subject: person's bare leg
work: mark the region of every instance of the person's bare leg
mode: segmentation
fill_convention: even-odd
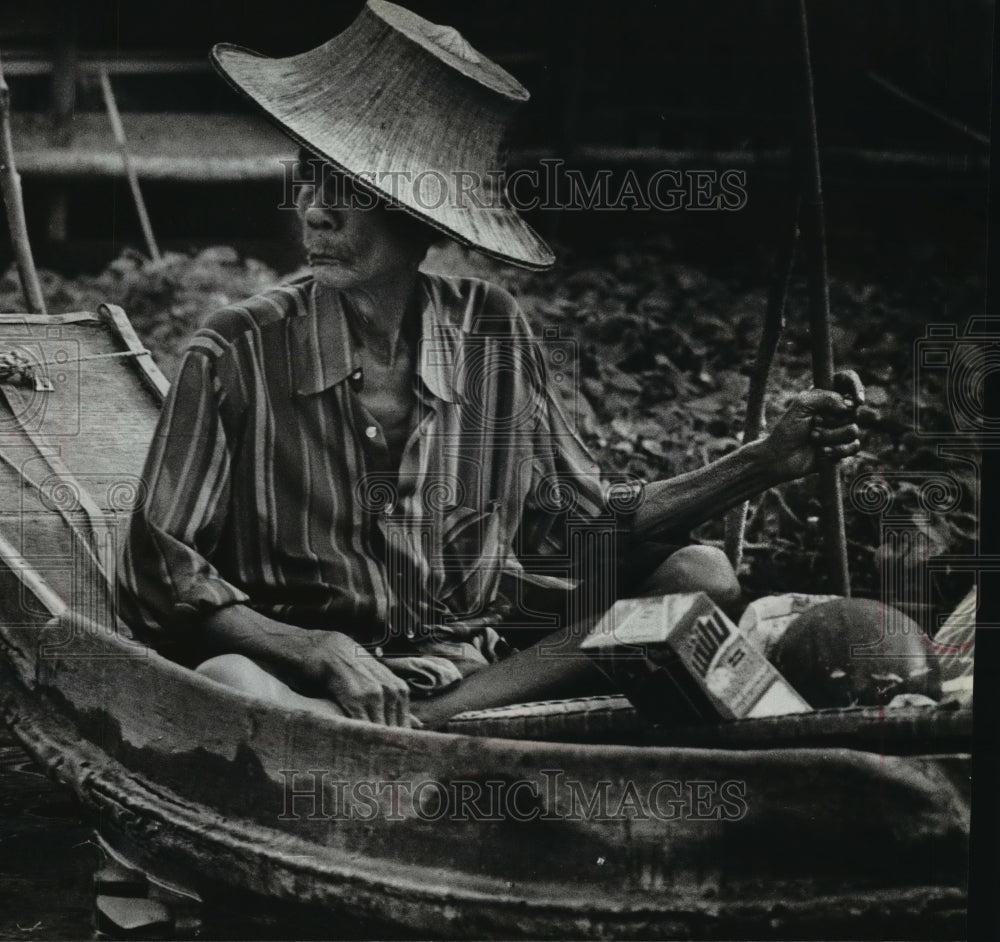
[[[614,693],[609,681],[577,647],[591,626],[574,625],[557,631],[531,647],[464,679],[457,688],[439,696],[411,703],[411,711],[428,727],[440,726],[458,713],[524,702]],[[691,546],[677,551],[661,564],[635,594],[636,598],[682,592],[704,591],[727,612],[740,600],[741,591],[736,575],[723,552],[713,547]]]
[[[634,593],[634,597],[653,597],[666,594],[703,591],[728,614],[741,600],[742,592],[737,576],[728,558],[720,548],[692,544],[676,551],[657,567],[654,571]]]
[[[577,625],[555,631],[537,644],[464,678],[459,686],[448,692],[428,699],[411,701],[411,712],[427,727],[433,728],[441,725],[458,713],[531,701],[570,698],[579,696],[616,693],[608,680],[577,647],[586,633],[581,631]]]
[[[304,709],[326,716],[345,717],[346,713],[330,700],[307,697],[293,690],[250,658],[237,654],[225,654],[208,659],[197,667],[196,671],[209,679],[284,707]]]
[[[477,673],[466,677],[455,690],[429,699],[411,701],[411,713],[429,727],[439,726],[460,712],[532,701],[615,693],[608,680],[577,647],[591,626],[573,625],[553,632],[539,643]],[[736,576],[723,553],[714,547],[690,546],[677,551],[661,564],[634,595],[653,596],[677,592],[704,591],[725,609],[739,600],[740,589]],[[216,681],[281,705],[311,710],[326,715],[345,716],[333,701],[306,697],[296,692],[247,657],[229,653],[211,659],[198,666],[198,672]]]

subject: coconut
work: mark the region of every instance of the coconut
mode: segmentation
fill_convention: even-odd
[[[940,686],[927,655],[929,640],[917,623],[896,609],[871,599],[837,599],[813,607],[794,619],[773,649],[772,660],[783,676],[814,708],[886,705],[899,694],[912,693],[940,699]]]

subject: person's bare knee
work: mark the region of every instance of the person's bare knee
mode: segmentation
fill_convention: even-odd
[[[736,574],[724,552],[716,547],[695,545],[682,548],[674,553],[658,566],[640,589],[638,595],[647,596],[675,593],[703,591],[719,605],[726,608],[738,602],[741,596],[741,589]]]
[[[196,672],[226,686],[248,693],[267,698],[274,699],[284,685],[275,677],[266,671],[248,657],[238,654],[223,654],[205,661],[196,668]]]
[[[196,668],[196,672],[228,687],[286,707],[304,709],[327,716],[345,717],[345,712],[332,701],[319,698],[307,697],[294,691],[281,680],[267,671],[250,658],[237,654],[227,654],[217,656],[205,661]]]

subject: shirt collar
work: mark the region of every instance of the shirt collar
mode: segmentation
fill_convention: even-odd
[[[290,318],[290,324],[296,392],[299,396],[316,394],[341,383],[357,368],[341,293],[312,281],[308,293],[308,304]],[[451,403],[457,400],[454,379],[454,370],[461,329],[451,322],[442,308],[440,295],[423,272],[418,275],[423,300],[421,336],[418,348],[417,376],[433,397]]]

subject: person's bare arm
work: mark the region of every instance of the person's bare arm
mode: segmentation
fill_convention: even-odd
[[[301,694],[331,699],[351,717],[387,725],[409,726],[409,690],[406,683],[344,633],[333,631],[308,630],[275,621],[244,605],[234,605],[216,611],[201,622],[201,639],[209,653],[235,653],[247,656]]]
[[[801,477],[815,470],[821,460],[835,461],[853,455],[860,449],[859,430],[855,422],[857,406],[863,401],[864,391],[855,373],[838,374],[838,387],[845,393],[814,389],[800,394],[780,419],[769,436],[741,447],[708,466],[666,480],[653,483],[645,488],[644,499],[633,520],[632,536],[639,540],[657,537],[659,533],[678,529],[685,530],[716,516],[778,484]]]
[[[707,466],[670,479],[654,482],[646,486],[643,501],[634,518],[631,533],[636,540],[655,538],[661,532],[689,529],[707,519],[720,515],[733,506],[757,495],[777,483],[762,442],[756,442],[742,447]]]

